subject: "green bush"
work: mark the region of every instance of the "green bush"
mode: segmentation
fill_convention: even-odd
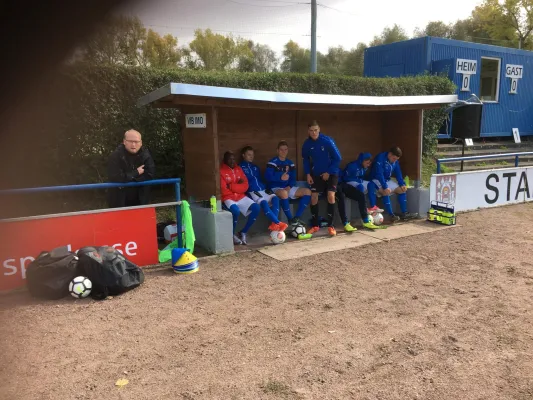
[[[261,90],[309,93],[380,96],[453,94],[455,89],[453,83],[444,77],[424,76],[401,78],[368,78],[315,74],[214,72],[183,70],[166,70],[116,66],[105,67],[79,64],[64,68],[50,84],[50,98],[62,99],[55,105],[62,109],[54,124],[45,127],[49,138],[46,151],[49,155],[48,167],[53,180],[47,184],[70,184],[106,181],[106,163],[109,155],[121,141],[124,131],[131,128],[138,130],[143,134],[143,143],[152,151],[157,167],[157,177],[170,177],[183,176],[183,160],[180,130],[176,110],[136,106],[137,100],[144,95],[171,82],[187,83]],[[436,147],[436,134],[444,117],[443,109],[425,111],[424,155],[433,155]]]

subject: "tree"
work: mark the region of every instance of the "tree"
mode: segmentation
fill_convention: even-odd
[[[183,52],[178,47],[178,39],[169,34],[161,36],[156,32],[150,29],[148,32],[146,39],[142,47],[142,65],[146,66],[162,68],[176,67],[182,58]]]
[[[142,46],[146,36],[146,30],[139,18],[112,15],[105,20],[98,28],[95,33],[80,50],[81,58],[86,59],[99,64],[111,64],[138,65],[142,56]]]
[[[472,18],[479,22],[480,27],[490,35],[491,39],[502,41],[503,45],[528,49],[533,49],[532,30],[533,32],[533,0],[506,0],[501,2],[497,0],[484,0],[483,4],[476,7],[472,13]]]
[[[330,47],[325,55],[318,53],[317,56],[317,64],[318,72],[330,74],[339,74],[343,73],[344,68],[346,64],[346,60],[349,53],[341,46],[336,47]]]
[[[367,45],[363,43],[358,43],[357,47],[350,50],[346,56],[343,68],[343,73],[346,75],[359,76],[363,76],[364,66],[364,53]]]
[[[240,52],[245,51],[245,47],[236,42],[232,37],[213,33],[209,28],[204,31],[198,28],[195,32],[195,38],[189,45],[190,49],[195,52],[204,69],[209,70],[226,70],[233,66],[236,59]]]
[[[430,21],[423,30],[419,28],[415,29],[414,36],[417,37],[421,37],[428,36],[444,38],[453,38],[453,26],[452,26],[441,21]]]
[[[274,51],[267,45],[255,43],[251,40],[247,40],[243,44],[247,49],[240,49],[237,69],[242,72],[271,72],[277,69],[279,61]]]
[[[294,41],[290,40],[285,46],[283,51],[283,55],[284,59],[281,65],[281,70],[284,72],[290,72],[305,73],[310,72],[310,50],[302,48]]]
[[[374,37],[374,38],[370,43],[370,47],[402,41],[410,39],[407,34],[403,28],[396,24],[392,27],[388,27],[384,28],[384,29],[380,35]]]

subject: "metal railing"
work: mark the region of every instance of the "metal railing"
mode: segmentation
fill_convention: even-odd
[[[89,184],[73,185],[55,186],[30,188],[10,189],[0,191],[0,195],[19,194],[23,194],[41,192],[70,191],[100,189],[115,188],[134,187],[159,185],[174,184],[175,188],[176,204],[176,217],[177,231],[178,247],[183,247],[182,229],[181,210],[181,192],[180,190],[181,178],[172,178],[170,179],[160,179],[141,182],[123,183],[107,183]]]
[[[437,159],[437,174],[441,174],[441,164],[461,161],[461,171],[463,170],[462,166],[464,161],[473,161],[489,159],[506,158],[515,157],[515,167],[519,167],[519,158],[522,156],[533,156],[533,152],[518,152],[516,153],[504,153],[484,155],[457,157]]]

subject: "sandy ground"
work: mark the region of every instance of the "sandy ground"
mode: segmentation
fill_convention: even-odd
[[[176,276],[166,268],[147,270],[146,284],[134,291],[104,302],[68,299],[46,303],[32,301],[25,292],[0,296],[0,399],[415,399],[533,399],[533,204],[480,211],[460,216],[458,221],[464,227],[281,263],[255,252],[202,260],[199,274]],[[114,383],[123,377],[130,382],[120,389]]]

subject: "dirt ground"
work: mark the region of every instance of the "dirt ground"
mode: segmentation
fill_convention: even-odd
[[[101,302],[71,299],[49,302],[35,302],[25,292],[0,296],[0,399],[426,399],[533,399],[533,204],[473,212],[458,217],[458,228],[281,263],[256,252],[200,260],[200,273],[177,277],[167,268],[147,269],[145,285],[129,293]],[[130,382],[121,389],[114,384],[123,377]]]

